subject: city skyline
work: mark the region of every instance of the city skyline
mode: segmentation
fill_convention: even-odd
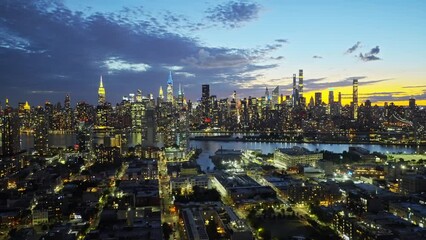
[[[0,40],[1,69],[2,75],[1,102],[8,98],[13,106],[18,102],[29,101],[31,105],[39,105],[48,100],[52,102],[63,101],[65,95],[70,94],[72,101],[85,101],[95,104],[100,75],[103,75],[108,102],[117,103],[123,96],[141,89],[144,95],[152,93],[157,97],[159,86],[165,89],[169,71],[173,72],[175,93],[179,84],[183,86],[186,97],[193,101],[201,98],[201,85],[210,84],[210,92],[221,98],[230,97],[235,89],[239,98],[263,96],[266,86],[271,90],[278,86],[282,95],[292,95],[292,77],[300,68],[305,70],[304,92],[307,102],[317,92],[321,92],[325,102],[330,87],[336,92],[342,92],[344,105],[352,101],[352,79],[359,79],[359,104],[369,99],[375,104],[394,102],[399,105],[408,105],[408,98],[415,97],[417,105],[426,105],[425,86],[425,48],[421,47],[426,37],[421,28],[426,19],[423,11],[425,3],[420,1],[396,2],[386,5],[384,1],[344,3],[326,1],[321,4],[310,1],[295,2],[217,1],[191,4],[191,9],[185,5],[170,4],[166,1],[142,4],[137,1],[104,4],[99,1],[38,1],[31,3],[6,1],[1,3],[0,28],[2,32]]]

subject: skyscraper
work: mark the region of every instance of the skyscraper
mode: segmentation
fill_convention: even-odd
[[[8,99],[6,99],[6,105],[3,113],[2,120],[2,154],[5,156],[10,156],[15,154],[19,152],[20,148],[20,140],[19,121],[19,117],[17,111],[11,108],[8,103]]]
[[[299,97],[297,85],[296,74],[293,74],[293,88],[292,97],[293,103],[293,107],[297,106],[299,103]]]
[[[108,126],[109,116],[112,109],[111,104],[107,104],[106,99],[106,92],[103,83],[102,74],[100,77],[100,83],[98,91],[98,105],[96,108],[96,128],[99,129],[103,129],[107,127]]]
[[[71,97],[67,94],[65,98],[64,104],[65,120],[65,130],[72,130],[74,125],[73,122],[73,115],[71,107],[70,98]]]
[[[353,79],[353,111],[353,119],[356,120],[358,116],[358,81],[357,79]]]
[[[315,106],[320,106],[322,102],[322,93],[320,92],[315,92]]]
[[[100,83],[98,91],[98,105],[104,105],[106,101],[106,93],[103,85],[102,74],[100,77]]]
[[[202,109],[203,118],[207,118],[209,117],[210,107],[210,91],[209,86],[208,84],[204,84],[203,86],[202,84],[202,95],[201,99]]]
[[[270,94],[268,89],[266,86],[265,92],[265,96],[267,103],[270,99]]]
[[[164,95],[162,86],[160,86],[159,90],[159,94],[157,100],[157,106],[161,106],[161,104],[164,100]]]
[[[49,126],[48,124],[46,112],[42,107],[38,107],[36,110],[35,122],[34,137],[34,148],[40,156],[44,156],[48,154],[49,149],[48,142],[48,130]]]
[[[411,109],[415,109],[416,107],[416,99],[412,98],[410,98],[409,101],[409,108]]]
[[[329,90],[328,100],[328,104],[331,105],[334,103],[334,94],[333,90]]]
[[[279,86],[277,86],[272,92],[272,105],[275,106],[275,105],[280,103],[279,98]]]
[[[300,69],[299,72],[299,98],[300,104],[303,108],[305,104],[305,103],[303,95],[303,69]]]
[[[172,74],[170,70],[169,75],[167,82],[167,102],[173,103],[174,98],[173,93],[173,83]]]
[[[180,83],[179,82],[178,95],[177,101],[179,108],[180,109],[184,108],[183,107],[184,99],[184,92],[182,87]]]
[[[300,69],[299,72],[299,93],[301,97],[303,94],[303,69]]]

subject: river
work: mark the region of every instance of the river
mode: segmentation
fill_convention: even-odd
[[[300,146],[312,151],[320,151],[325,150],[340,153],[344,151],[348,151],[349,146],[356,146],[364,148],[371,152],[390,153],[426,153],[426,147],[424,146],[385,145],[369,144],[332,144],[310,143],[286,143],[264,142],[250,142],[228,141],[196,141],[192,140],[190,143],[190,148],[199,148],[203,150],[197,162],[202,166],[202,170],[213,169],[214,166],[209,157],[209,156],[214,154],[219,148],[240,150],[255,149],[261,150],[264,154],[273,153],[276,148],[290,148],[294,146]],[[64,147],[73,146],[76,142],[76,137],[72,134],[49,134],[49,145],[56,147]],[[29,150],[33,148],[34,140],[32,135],[21,135],[21,149]],[[128,146],[133,146],[138,139],[136,136],[128,136]]]
[[[320,151],[325,150],[337,153],[341,153],[348,150],[350,146],[355,146],[365,148],[371,152],[390,153],[426,153],[426,146],[420,146],[388,145],[366,144],[332,144],[310,143],[284,143],[262,142],[249,142],[227,141],[190,141],[190,147],[203,149],[197,162],[201,167],[203,171],[215,168],[214,166],[209,157],[209,156],[214,154],[219,148],[227,149],[246,150],[250,149],[252,150],[257,149],[261,150],[263,154],[273,153],[278,148],[290,148],[294,146],[300,146],[312,151]]]

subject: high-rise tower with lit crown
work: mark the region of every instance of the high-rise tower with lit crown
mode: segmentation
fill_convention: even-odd
[[[100,77],[100,83],[98,91],[98,105],[104,105],[106,102],[106,94],[105,89],[103,85],[102,74]]]
[[[173,98],[174,100],[173,93],[173,83],[172,74],[170,70],[169,75],[169,77],[167,81],[167,102],[169,102],[173,103]]]
[[[162,100],[164,100],[164,95],[162,86],[160,86],[159,93],[159,98]]]

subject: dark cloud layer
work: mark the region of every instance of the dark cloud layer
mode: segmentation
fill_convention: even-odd
[[[213,8],[208,9],[206,12],[209,15],[206,17],[212,21],[217,22],[221,24],[225,27],[233,28],[240,27],[243,23],[251,21],[257,18],[260,11],[262,7],[256,3],[245,2],[241,1],[231,1],[224,4],[219,5]]]
[[[157,94],[160,85],[165,85],[168,73],[165,65],[177,73],[174,76],[176,82],[192,88],[185,91],[191,99],[198,98],[202,83],[217,82],[222,83],[217,90],[229,91],[238,81],[246,81],[256,76],[255,71],[274,68],[279,65],[267,63],[263,60],[271,60],[271,53],[280,48],[283,42],[277,41],[256,49],[239,49],[220,47],[207,47],[194,38],[167,30],[167,21],[176,22],[182,26],[189,23],[183,16],[175,16],[169,13],[157,17],[145,12],[143,8],[124,9],[115,13],[95,13],[90,15],[71,11],[56,1],[17,1],[0,1],[0,62],[1,80],[0,96],[12,98],[15,102],[29,100],[38,105],[45,100],[58,101],[63,100],[65,93],[70,93],[73,101],[85,100],[95,104],[99,77],[103,74],[108,100],[114,103],[118,102],[123,95],[142,89],[144,95],[150,93]],[[256,4],[233,2],[213,9],[224,22],[227,18],[234,26],[256,17],[260,7]],[[226,12],[226,5],[235,13]]]

